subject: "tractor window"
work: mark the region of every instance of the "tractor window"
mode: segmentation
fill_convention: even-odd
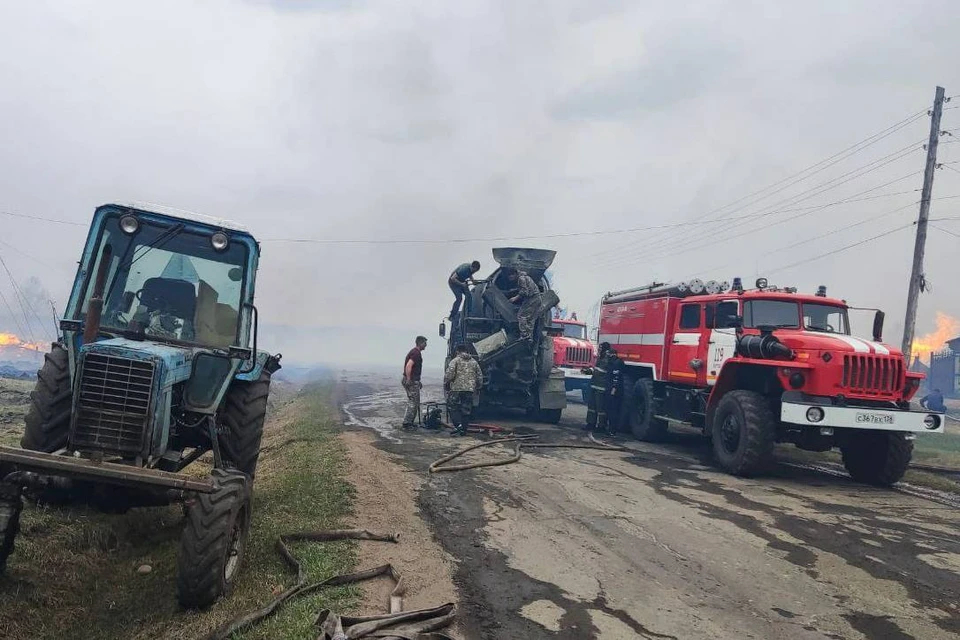
[[[697,304],[686,304],[681,307],[679,326],[680,329],[696,329],[700,328],[701,320],[701,305]]]
[[[799,305],[795,302],[779,300],[751,300],[744,303],[743,327],[754,328],[765,326],[771,326],[777,328],[799,328]]]
[[[803,306],[804,328],[811,331],[819,331],[846,335],[850,333],[846,308],[829,305],[804,303]]]
[[[142,331],[147,338],[170,340],[221,348],[237,344],[247,251],[244,243],[232,242],[221,253],[212,249],[209,236],[184,231],[182,227],[163,227],[143,222],[141,228],[132,236],[119,231],[117,218],[106,221],[97,252],[97,264],[106,244],[111,244],[112,253],[105,283],[102,329],[122,334]],[[93,292],[94,283],[88,281],[82,314]]]

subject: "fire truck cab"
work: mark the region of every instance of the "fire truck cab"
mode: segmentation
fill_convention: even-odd
[[[585,403],[589,392],[590,374],[584,373],[584,369],[594,366],[596,359],[596,346],[588,339],[586,323],[576,319],[554,318],[547,327],[547,333],[552,338],[554,351],[554,366],[564,371],[565,391],[570,392],[579,390]]]
[[[839,446],[847,472],[856,480],[886,486],[902,479],[912,455],[914,433],[943,432],[943,414],[910,410],[910,401],[924,376],[907,371],[901,351],[881,342],[883,312],[876,311],[872,341],[851,336],[847,302],[826,296],[825,286],[812,295],[798,293],[795,288],[770,287],[762,277],[754,290],[745,290],[737,277],[734,284],[694,281],[677,285],[657,284],[605,295],[601,306],[599,343],[610,343],[627,365],[624,420],[638,439],[655,440],[662,436],[670,423],[693,425],[710,437],[718,464],[735,475],[751,475],[763,469],[772,458],[775,442],[788,442],[808,451],[826,451]]]

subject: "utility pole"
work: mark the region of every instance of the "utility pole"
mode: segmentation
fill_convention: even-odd
[[[904,327],[902,350],[908,367],[912,362],[912,343],[914,338],[918,301],[923,273],[923,263],[932,190],[934,177],[945,89],[940,86],[936,87],[934,104],[931,113],[931,125],[927,150],[927,156],[918,218],[911,276],[909,281],[907,305]]]

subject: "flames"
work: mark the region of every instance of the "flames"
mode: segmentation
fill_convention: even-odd
[[[47,345],[40,343],[33,343],[22,340],[14,334],[0,332],[0,348],[12,347],[39,352],[45,352]]]
[[[945,349],[947,340],[960,336],[960,320],[942,312],[936,312],[936,330],[928,334],[914,338],[912,345],[912,354],[919,357],[924,362],[929,363],[931,353]]]

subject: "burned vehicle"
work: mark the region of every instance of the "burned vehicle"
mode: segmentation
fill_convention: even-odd
[[[60,336],[47,353],[34,391],[20,448],[0,447],[0,570],[13,550],[24,497],[52,503],[84,503],[107,512],[122,513],[132,508],[183,502],[186,517],[178,562],[177,595],[183,607],[205,607],[230,591],[242,563],[251,514],[251,498],[272,375],[279,367],[279,357],[257,349],[257,310],[252,301],[260,251],[258,242],[238,224],[191,215],[110,204],[96,209],[61,326]],[[212,452],[213,468],[206,476],[180,472],[207,452]]]
[[[544,275],[554,260],[556,252],[551,250],[518,248],[493,248],[493,256],[499,267],[484,280],[478,282],[466,298],[463,310],[452,320],[448,338],[447,363],[452,358],[458,345],[466,344],[477,357],[484,375],[484,382],[479,398],[479,410],[495,407],[522,409],[538,421],[558,423],[566,403],[563,371],[554,365],[554,347],[552,338],[547,335],[546,328],[550,323],[551,311],[560,301]],[[510,277],[517,270],[526,271],[540,288],[542,301],[536,315],[531,342],[519,338],[518,309],[510,300],[516,293],[516,281]],[[446,324],[442,323],[440,329],[441,337],[446,337]]]

